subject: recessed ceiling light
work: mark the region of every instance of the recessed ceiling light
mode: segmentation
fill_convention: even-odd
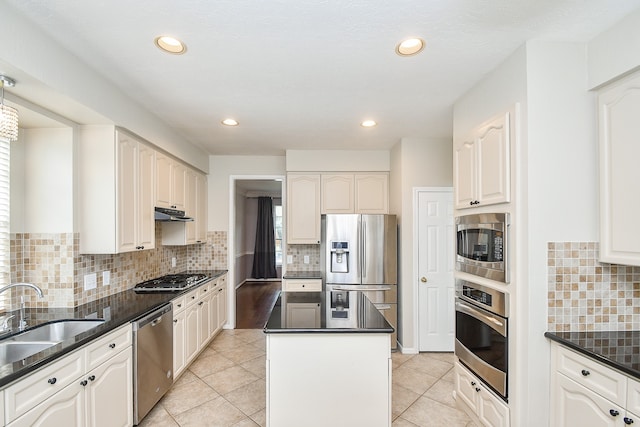
[[[238,126],[239,124],[240,123],[236,120],[231,118],[223,119],[221,123],[227,126]]]
[[[364,120],[361,124],[361,126],[366,127],[373,127],[377,125],[377,122],[373,120]]]
[[[182,42],[174,37],[168,36],[160,36],[156,37],[154,41],[157,47],[166,52],[173,54],[182,54],[186,52],[186,45]]]
[[[425,43],[423,39],[417,38],[409,38],[404,40],[396,46],[396,53],[401,56],[410,56],[415,55],[423,50]]]

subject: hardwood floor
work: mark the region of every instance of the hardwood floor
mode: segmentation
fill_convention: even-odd
[[[258,282],[245,282],[236,292],[236,329],[262,329],[267,321],[272,308],[281,289],[281,281],[265,282],[260,281]]]

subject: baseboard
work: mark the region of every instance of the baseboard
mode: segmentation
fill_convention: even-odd
[[[403,354],[418,354],[419,352],[419,350],[415,348],[411,347],[403,347],[401,343],[398,342],[398,351]]]

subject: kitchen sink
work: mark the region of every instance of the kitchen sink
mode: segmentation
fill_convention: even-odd
[[[3,365],[15,362],[37,353],[45,349],[53,346],[57,344],[56,342],[47,342],[5,341],[0,343],[0,365]]]
[[[101,319],[97,320],[71,320],[55,322],[42,325],[27,331],[0,341],[0,366],[18,361],[30,356],[98,326],[102,325],[104,320]]]
[[[104,320],[69,320],[45,324],[10,338],[9,340],[19,342],[37,342],[44,341],[61,342],[94,328],[103,324]]]

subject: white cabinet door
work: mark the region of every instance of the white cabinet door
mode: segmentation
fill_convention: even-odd
[[[306,328],[319,328],[321,323],[321,308],[319,303],[287,303],[286,312],[287,313],[286,322],[287,327]]]
[[[479,418],[485,425],[495,427],[509,427],[509,414],[507,406],[492,395],[483,386],[477,394],[477,405]]]
[[[196,187],[196,209],[197,211],[195,215],[196,231],[196,243],[206,242],[207,238],[208,225],[207,188],[207,177],[202,174],[197,174]]]
[[[174,325],[173,342],[174,342],[173,350],[174,382],[186,367],[186,313],[184,309],[179,312],[174,312],[173,321]]]
[[[483,125],[473,130],[469,136],[454,143],[453,159],[454,163],[454,178],[455,208],[460,209],[510,202],[510,164],[511,136],[510,123],[511,112],[507,112],[492,119]]]
[[[177,209],[181,210],[185,210],[186,206],[186,191],[187,169],[185,166],[177,162],[173,162],[172,169],[172,205]]]
[[[117,205],[117,249],[119,253],[133,251],[137,249],[139,245],[137,238],[138,215],[137,190],[138,181],[137,172],[138,142],[132,137],[117,131]]]
[[[320,243],[320,222],[321,218],[320,195],[320,174],[287,174],[287,242],[290,244],[316,244]]]
[[[216,335],[219,330],[221,325],[219,325],[218,320],[218,304],[219,293],[217,288],[214,288],[209,303],[209,318],[210,326],[209,326],[212,336]]]
[[[365,214],[389,214],[389,209],[388,183],[389,179],[388,174],[383,173],[377,174],[355,174],[355,212]]]
[[[223,280],[220,285],[221,286],[220,290],[217,295],[218,295],[218,327],[221,328],[224,326],[227,320],[227,297],[226,280],[226,276],[220,280]]]
[[[133,390],[132,383],[133,375],[132,350],[130,346],[94,370],[88,373],[86,379],[88,383],[86,387],[87,395],[87,410],[88,426],[95,427],[127,427],[133,425]]]
[[[328,214],[354,213],[355,200],[354,185],[354,174],[321,174],[321,214]]]
[[[137,188],[138,192],[137,197],[138,209],[137,222],[138,220],[137,231],[137,243],[145,249],[151,249],[155,248],[155,221],[154,217],[155,197],[155,151],[150,147],[143,144],[138,144],[138,168],[137,172],[138,182]]]
[[[640,73],[632,76],[600,91],[598,100],[599,106],[600,205],[600,261],[628,265],[640,265],[640,242],[637,237],[640,233],[640,223],[637,218],[637,214],[640,210],[640,199],[628,186],[640,183],[640,169],[637,162],[640,157],[640,145],[637,140],[640,133],[640,121],[637,116],[640,109]]]
[[[196,224],[198,220],[197,216],[197,174],[191,170],[186,170],[185,193],[185,211],[187,216],[194,217],[195,221],[186,223],[186,243],[191,244],[196,243]]]
[[[457,363],[455,364],[455,383],[456,397],[459,397],[472,411],[477,412],[477,399],[476,395],[479,391],[479,381]]]
[[[157,207],[172,208],[172,180],[171,173],[173,160],[165,155],[157,152],[156,157],[156,202],[155,204]]]
[[[197,304],[198,304],[198,312],[199,318],[198,322],[199,328],[198,334],[199,344],[199,349],[201,349],[205,346],[209,339],[211,334],[210,327],[210,294],[200,300]]]
[[[454,144],[454,177],[455,207],[458,209],[466,208],[474,206],[476,199],[476,181],[475,177],[476,171],[476,144],[474,138],[468,138]]]
[[[623,418],[626,410],[612,403],[606,399],[573,381],[561,374],[557,374],[555,385],[555,389],[552,393],[552,425],[561,427],[564,426],[584,426],[595,427],[620,426],[624,425]]]
[[[42,402],[25,414],[7,425],[9,427],[44,427],[57,426],[82,427],[86,426],[85,399],[85,388],[77,380],[63,389],[48,399]]]
[[[186,363],[189,364],[195,357],[200,349],[199,344],[200,344],[199,335],[199,306],[196,304],[189,306],[186,310],[186,337],[185,341],[186,355]]]
[[[477,186],[478,192],[477,196],[480,206],[508,202],[510,198],[510,173],[509,112],[498,117],[480,129],[477,144]]]

